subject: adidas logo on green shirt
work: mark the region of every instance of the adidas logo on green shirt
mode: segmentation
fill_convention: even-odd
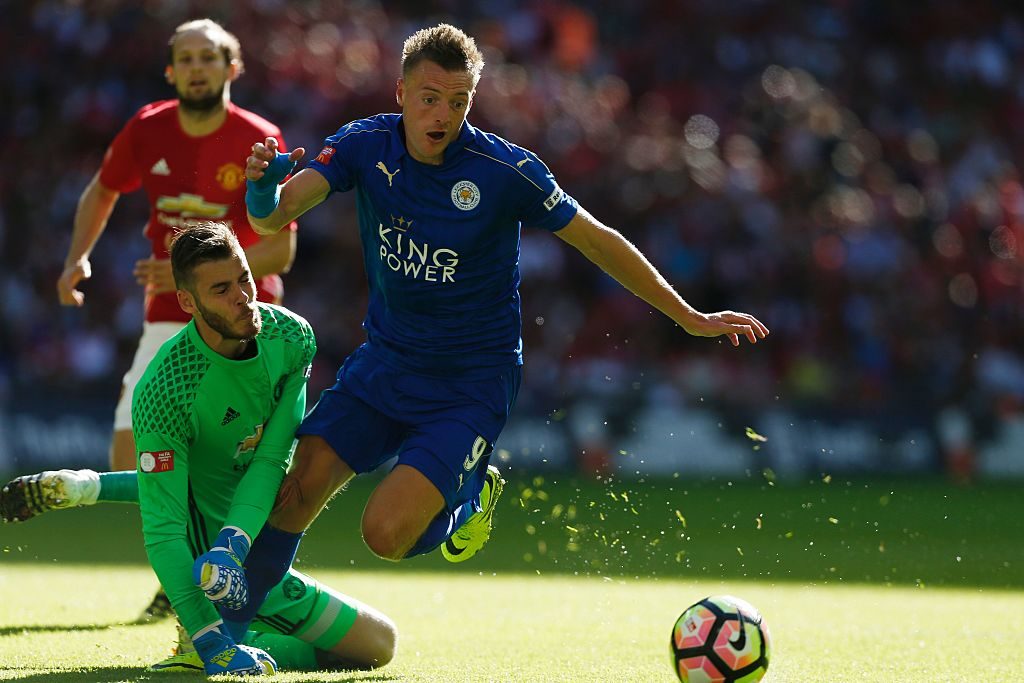
[[[237,410],[229,406],[220,424],[221,426],[225,426],[232,421],[241,416]]]

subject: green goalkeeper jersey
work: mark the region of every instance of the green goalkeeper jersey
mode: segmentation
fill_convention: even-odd
[[[191,635],[220,619],[215,609],[191,578],[194,558],[207,551],[223,526],[239,527],[254,541],[267,519],[292,453],[295,431],[305,412],[305,387],[316,345],[312,329],[304,319],[282,307],[259,303],[263,326],[256,338],[256,355],[242,360],[231,360],[215,352],[203,341],[193,321],[164,344],[148,366],[133,394],[132,417],[136,446],[139,495],[146,552],[182,624]]]

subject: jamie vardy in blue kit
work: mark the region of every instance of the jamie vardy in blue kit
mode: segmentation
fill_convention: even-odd
[[[396,95],[402,114],[383,114],[348,123],[331,136],[308,166],[282,184],[304,152],[280,153],[273,137],[254,144],[247,165],[249,219],[257,233],[271,235],[336,192],[355,191],[365,267],[369,282],[369,307],[364,323],[368,340],[344,361],[334,386],[325,391],[298,431],[299,442],[270,522],[275,543],[266,543],[267,556],[291,558],[300,536],[335,492],[355,475],[369,471],[397,454],[397,464],[372,492],[361,520],[366,544],[381,558],[399,560],[440,548],[447,559],[458,563],[478,552],[490,535],[493,510],[503,482],[489,457],[516,398],[521,379],[522,352],[518,262],[521,226],[550,230],[691,335],[757,342],[769,331],[752,315],[729,311],[704,314],[687,304],[628,240],[593,217],[559,186],[549,169],[535,154],[467,122],[484,62],[474,40],[455,27],[443,24],[419,31],[405,41]],[[267,569],[250,571],[251,601],[258,603],[262,585],[286,564],[249,558]]]

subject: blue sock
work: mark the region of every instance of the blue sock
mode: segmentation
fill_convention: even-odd
[[[478,497],[461,505],[454,512],[450,513],[443,511],[436,516],[428,526],[426,530],[410,550],[406,553],[405,558],[409,558],[432,551],[443,543],[473,514],[478,511]]]
[[[249,590],[249,602],[240,610],[220,610],[221,615],[232,635],[239,631],[243,637],[247,626],[256,615],[271,589],[283,580],[293,561],[300,541],[303,534],[286,532],[273,527],[268,522],[258,534],[244,563]]]
[[[235,621],[237,613],[231,611],[226,609],[220,609],[219,611],[223,619],[224,627],[235,643],[241,643],[247,632],[248,621]]]

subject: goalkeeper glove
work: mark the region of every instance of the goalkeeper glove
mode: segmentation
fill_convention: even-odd
[[[196,559],[193,566],[193,579],[215,605],[232,610],[238,610],[245,606],[248,601],[248,584],[243,565],[251,544],[249,537],[240,528],[228,526],[222,529],[211,549]]]
[[[192,639],[198,654],[204,664],[204,670],[207,675],[225,674],[238,675],[269,675],[277,672],[277,662],[267,653],[259,648],[237,644],[222,630],[222,624],[217,624]]]

